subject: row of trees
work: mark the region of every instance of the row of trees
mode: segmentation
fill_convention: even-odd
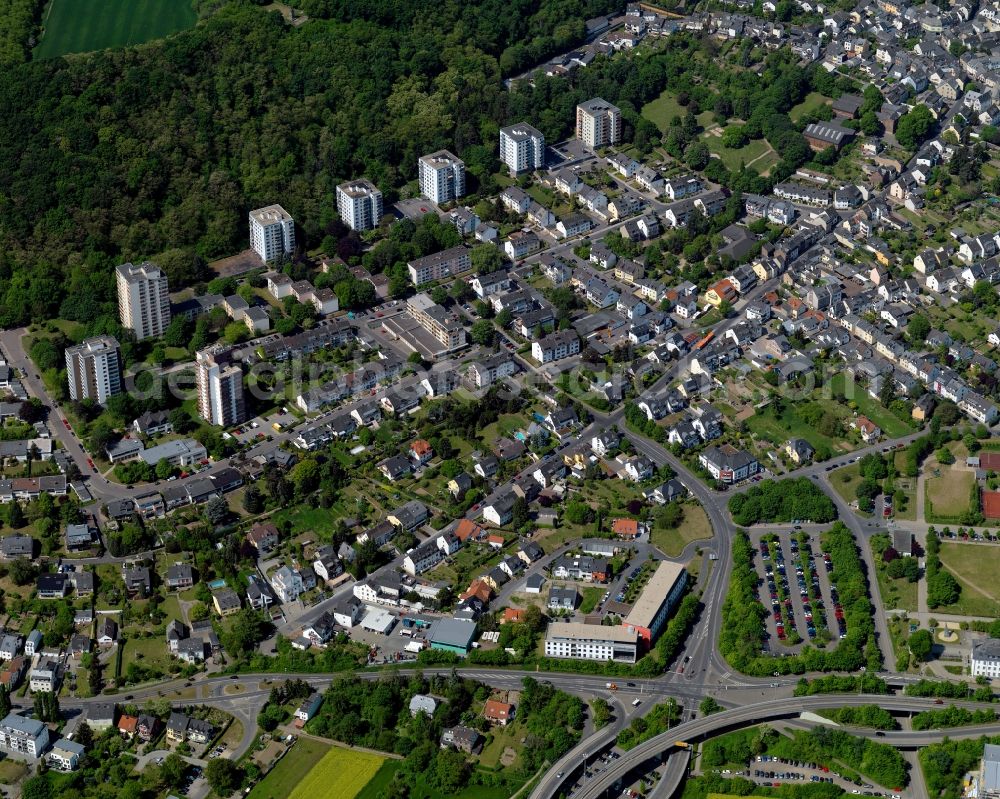
[[[925,571],[927,587],[927,598],[928,606],[932,609],[953,604],[957,601],[961,593],[961,586],[953,575],[943,567],[940,558],[940,539],[935,535],[928,535],[926,546]]]

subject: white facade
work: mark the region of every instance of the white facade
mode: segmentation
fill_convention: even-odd
[[[634,663],[637,657],[637,649],[638,635],[624,626],[607,626],[576,623],[561,623],[557,622],[549,625],[545,643],[545,655],[551,657],[582,659],[598,661],[612,661]]]
[[[45,751],[49,743],[48,729],[44,723],[12,713],[9,713],[0,723],[0,749],[10,752],[24,755],[36,759]]]
[[[994,639],[990,638],[973,645],[970,661],[970,672],[973,677],[983,676],[992,679],[1000,679],[1000,639]]]
[[[154,264],[146,262],[138,266],[128,263],[118,266],[116,270],[116,280],[120,320],[122,327],[133,331],[137,340],[162,336],[171,319],[168,282],[166,275]]]
[[[544,136],[535,128],[524,123],[500,129],[500,159],[509,168],[512,173],[516,173],[543,168],[545,163],[545,143]]]
[[[65,349],[65,359],[70,398],[74,400],[92,399],[100,405],[104,405],[110,397],[123,393],[122,362],[119,344],[116,339],[110,336],[100,336],[85,340],[82,344]]]
[[[210,424],[222,427],[230,427],[243,421],[245,417],[245,405],[243,391],[242,372],[239,366],[229,362],[221,354],[210,348],[196,352],[196,374],[199,414]]]
[[[449,151],[443,150],[421,157],[418,162],[420,194],[436,204],[441,204],[458,199],[465,194],[465,164]]]
[[[265,262],[279,260],[292,253],[295,245],[294,219],[279,205],[273,205],[254,210],[249,213],[250,242],[253,249]]]
[[[576,137],[591,149],[617,144],[621,138],[621,112],[617,107],[600,98],[594,98],[577,106],[576,129]]]
[[[361,231],[376,228],[382,216],[383,210],[383,199],[382,194],[370,181],[363,179],[341,183],[336,189],[338,211],[342,219],[352,230]]]

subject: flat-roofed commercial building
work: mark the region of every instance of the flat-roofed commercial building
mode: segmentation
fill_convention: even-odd
[[[548,628],[545,643],[545,655],[551,657],[636,663],[638,651],[638,635],[636,631],[625,626],[610,626],[572,622],[553,622]]]
[[[637,599],[628,615],[623,622],[623,626],[632,629],[649,647],[657,639],[670,615],[683,593],[687,583],[687,572],[683,565],[666,561],[662,561],[659,565]]]

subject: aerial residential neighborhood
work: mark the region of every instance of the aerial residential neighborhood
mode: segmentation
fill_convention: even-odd
[[[12,799],[118,796],[383,799],[727,797],[986,799],[1000,794],[1000,476],[1000,5],[979,3],[668,2],[364,3],[151,0],[121,9],[15,0],[4,22],[6,170],[0,170],[0,795]]]

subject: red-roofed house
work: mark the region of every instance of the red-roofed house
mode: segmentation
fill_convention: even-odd
[[[881,435],[881,429],[874,423],[865,416],[858,416],[851,425],[855,428],[860,432],[862,438],[867,444],[878,440]]]
[[[637,538],[644,532],[644,526],[634,519],[619,518],[614,520],[612,527],[612,531],[618,536],[623,539],[630,540]]]
[[[483,715],[490,723],[504,726],[515,718],[515,709],[513,705],[495,700],[490,699],[485,703]]]
[[[460,600],[463,601],[471,597],[475,597],[485,604],[488,604],[495,594],[492,587],[482,579],[476,579],[471,583],[469,587],[464,593],[460,595]]]
[[[131,737],[136,734],[139,720],[138,717],[125,714],[123,714],[119,719],[117,727],[121,734]]]
[[[505,545],[505,540],[503,536],[498,534],[490,534],[487,539],[490,546],[495,549],[500,549]]]
[[[483,527],[471,520],[467,519],[462,519],[455,528],[454,534],[463,544],[470,540],[477,540],[482,537],[485,531]]]
[[[710,304],[716,307],[720,306],[723,302],[735,302],[738,297],[738,294],[735,288],[728,278],[724,278],[707,290],[705,297],[706,301]]]
[[[501,624],[502,623],[518,623],[522,621],[525,612],[523,609],[513,608],[506,608],[504,612]]]
[[[423,465],[432,459],[434,452],[429,442],[423,439],[417,439],[410,444],[410,455],[417,465]]]

